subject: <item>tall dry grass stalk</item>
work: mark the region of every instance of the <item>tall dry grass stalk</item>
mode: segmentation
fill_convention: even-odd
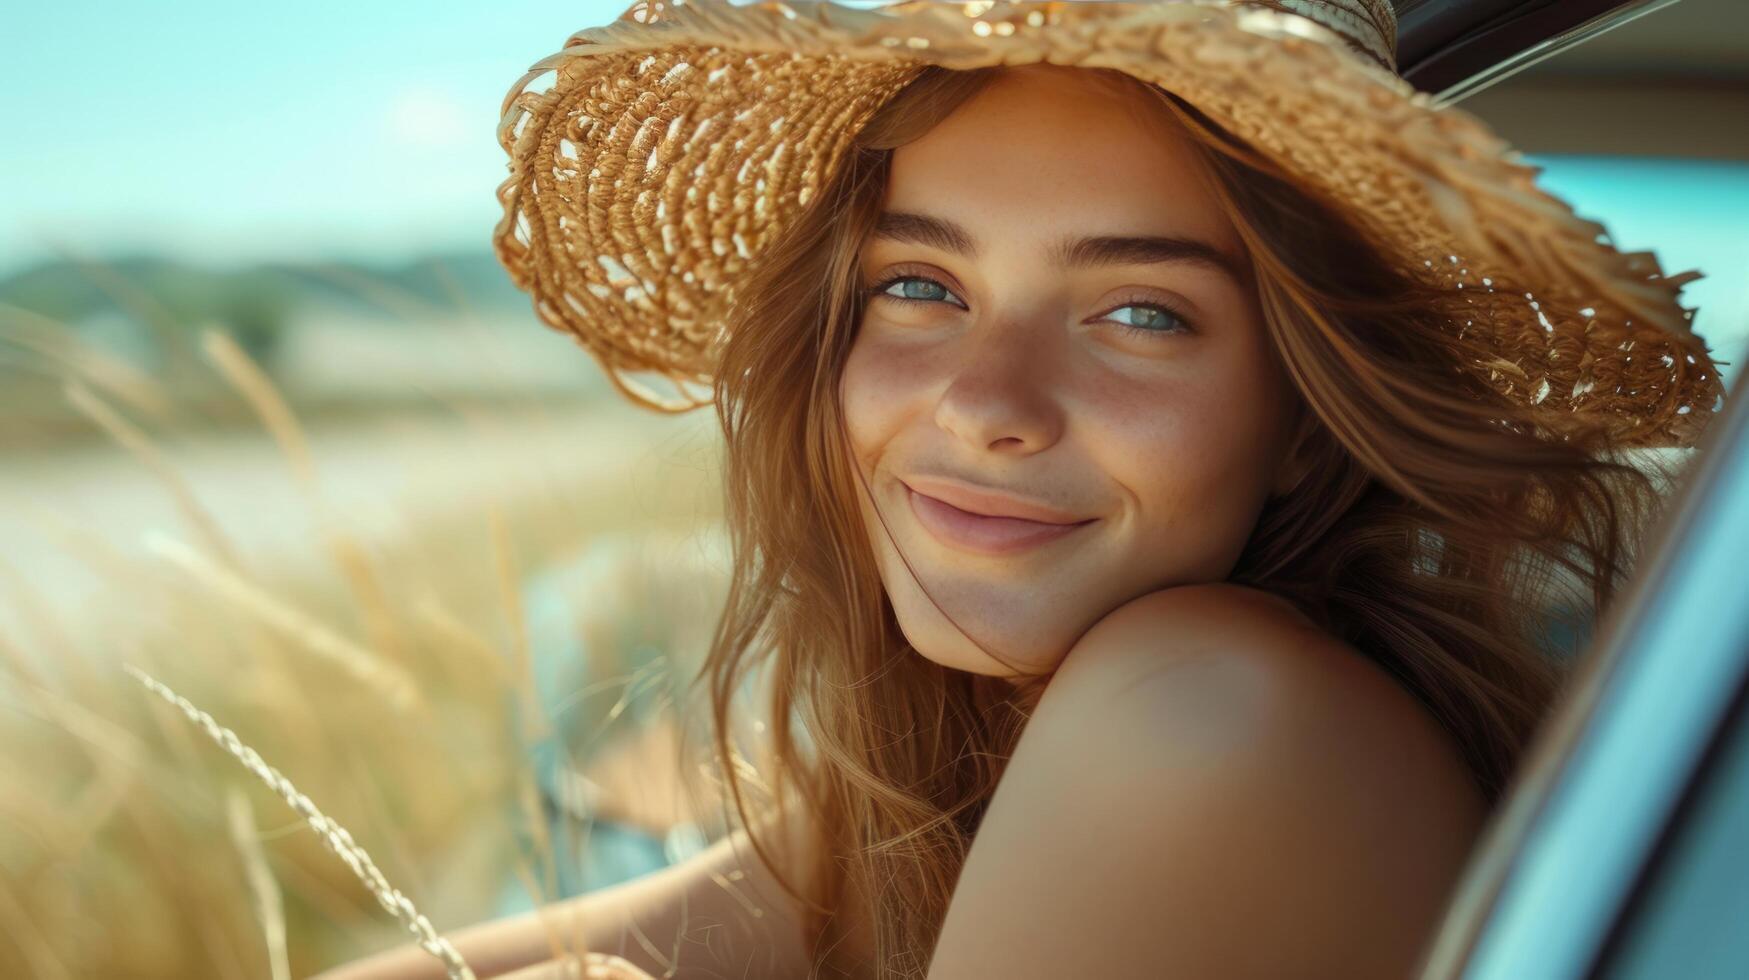
[[[444,963],[451,980],[474,980],[475,975],[451,944],[437,933],[430,922],[401,891],[392,887],[366,851],[355,842],[349,832],[322,812],[278,770],[267,764],[254,749],[242,743],[234,732],[220,725],[208,714],[142,670],[130,664],[122,668],[153,693],[172,704],[284,799],[317,833],[325,846],[342,858],[388,912],[396,917],[422,948]]]
[[[355,679],[377,691],[390,708],[403,713],[415,702],[415,686],[410,674],[371,651],[362,648],[312,618],[290,607],[282,600],[203,557],[187,545],[160,532],[148,531],[143,539],[147,551],[173,565],[210,590],[210,594],[241,609],[309,651],[332,661]]]
[[[245,794],[235,787],[226,792],[227,816],[232,838],[243,860],[266,942],[272,980],[291,980],[282,897],[261,844],[261,838]]]

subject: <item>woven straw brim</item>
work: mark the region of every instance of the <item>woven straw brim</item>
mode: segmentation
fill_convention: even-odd
[[[1392,72],[1353,53],[1339,35],[1297,15],[1218,3],[911,2],[860,11],[824,1],[734,5],[725,0],[637,4],[610,25],[581,30],[519,80],[506,98],[498,136],[510,158],[510,175],[497,191],[505,212],[493,235],[496,253],[544,323],[578,337],[626,397],[648,408],[678,412],[707,402],[686,385],[708,386],[738,286],[760,255],[822,187],[868,116],[930,63],[956,69],[1041,62],[1121,70],[1164,86],[1352,212],[1388,256],[1422,279],[1446,287],[1452,331],[1490,353],[1457,365],[1538,412],[1551,435],[1580,420],[1607,422],[1626,446],[1689,446],[1724,400],[1717,370],[1677,294],[1698,272],[1666,277],[1652,252],[1620,253],[1602,228],[1535,184],[1538,172],[1476,118],[1454,107],[1439,108]],[[673,381],[681,397],[666,399],[625,375],[653,371]]]

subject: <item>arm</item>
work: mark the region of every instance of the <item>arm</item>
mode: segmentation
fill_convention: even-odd
[[[1047,688],[990,803],[950,902],[928,974],[930,980],[999,976],[1020,980],[1067,976],[1180,978],[1397,980],[1409,975],[1462,870],[1485,813],[1480,796],[1443,733],[1408,694],[1351,648],[1318,631],[1271,597],[1224,587],[1153,593],[1110,614],[1079,640]]]
[[[659,978],[677,966],[672,978],[804,977],[807,964],[800,928],[800,906],[776,882],[747,841],[746,831],[736,831],[683,863],[520,915],[478,924],[447,936],[482,980],[553,960],[581,944],[589,950],[618,955]],[[410,944],[320,973],[316,980],[445,980],[440,961]],[[773,853],[779,861],[800,852],[792,840],[790,849]]]

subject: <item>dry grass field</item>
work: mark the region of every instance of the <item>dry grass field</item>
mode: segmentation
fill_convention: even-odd
[[[599,400],[506,405],[438,401],[306,427],[272,382],[223,332],[200,336],[200,357],[238,425],[198,432],[178,423],[173,386],[105,362],[100,352],[50,359],[39,322],[22,345],[17,331],[0,336],[14,365],[26,357],[84,423],[0,451],[0,977],[297,977],[409,939],[407,932],[286,800],[124,668],[157,679],[230,730],[347,832],[440,933],[637,870],[587,867],[591,818],[673,842],[699,838],[675,763],[679,688],[707,638],[722,571],[709,411],[665,419]]]

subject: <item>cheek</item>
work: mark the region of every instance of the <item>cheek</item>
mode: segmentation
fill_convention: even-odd
[[[1144,525],[1156,522],[1194,503],[1202,488],[1218,481],[1225,466],[1226,424],[1212,403],[1214,394],[1200,379],[1185,378],[1142,386],[1110,386],[1088,394],[1088,410],[1082,430],[1110,479],[1130,490]]]
[[[897,429],[912,388],[919,384],[921,375],[914,364],[908,371],[905,359],[876,344],[858,341],[848,354],[840,384],[841,405],[852,451],[867,463],[890,439]]]
[[[1082,428],[1109,477],[1132,495],[1137,521],[1137,546],[1163,555],[1174,552],[1182,559],[1196,553],[1209,557],[1230,552],[1248,535],[1278,462],[1278,415],[1284,381],[1262,362],[1252,360],[1228,368],[1182,375],[1146,384],[1112,385],[1088,394],[1089,422]]]

